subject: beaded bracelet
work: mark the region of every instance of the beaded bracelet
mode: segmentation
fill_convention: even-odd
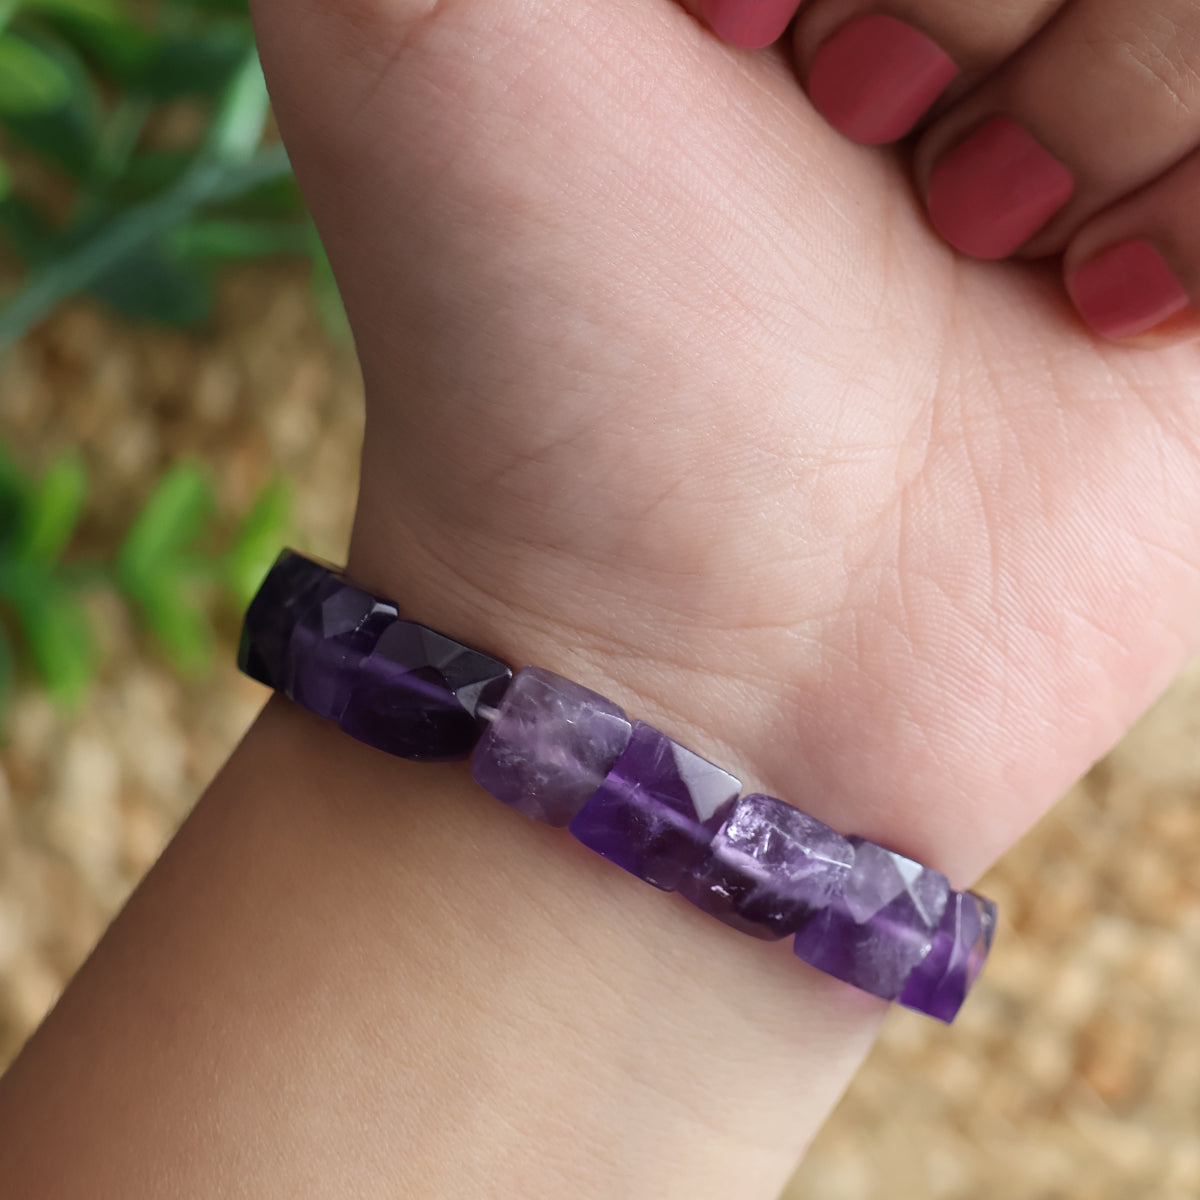
[[[739,780],[591,690],[537,667],[514,671],[495,658],[400,616],[395,605],[357,588],[337,569],[284,549],[247,609],[237,658],[241,670],[372,747],[408,759],[432,761],[472,758],[472,776],[489,793],[532,818],[567,828],[583,844],[661,890],[677,891],[695,906],[738,930],[769,941],[792,935],[798,958],[856,987],[947,1022],[952,1022],[991,949],[997,906],[972,892],[953,891],[943,874],[860,837],[847,837],[779,799],[759,794],[740,796]]]

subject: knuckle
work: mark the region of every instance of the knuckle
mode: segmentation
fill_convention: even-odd
[[[1104,60],[1121,70],[1149,95],[1161,118],[1192,124],[1200,110],[1200,13],[1190,4],[1186,15],[1143,11],[1123,22],[1115,22],[1101,33]]]

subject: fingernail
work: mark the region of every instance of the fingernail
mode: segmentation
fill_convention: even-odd
[[[935,42],[908,24],[889,16],[875,15],[846,24],[819,48],[810,71],[808,89],[811,102],[830,124],[846,136],[863,144],[885,144],[907,135],[959,72],[954,62]]]
[[[1158,251],[1145,240],[1130,240],[1114,246],[1092,258],[1077,269],[1069,283],[1071,296],[1082,317],[1099,335],[1114,339],[1130,338],[1154,329],[1189,306],[1189,296]]]
[[[712,30],[724,41],[743,48],[756,49],[772,44],[781,37],[798,8],[801,0],[701,0],[702,15]]]
[[[984,259],[1002,259],[1017,250],[1071,199],[1075,186],[1069,169],[1043,148],[1018,122],[1004,115],[992,118],[937,162],[931,174],[927,208],[935,228],[952,246],[969,255]]]

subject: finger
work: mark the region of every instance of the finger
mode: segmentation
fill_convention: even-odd
[[[923,182],[934,227],[957,249],[980,258],[1002,258],[1021,250],[1033,256],[1059,252],[1084,221],[1154,178],[1185,156],[1200,138],[1200,7],[1192,0],[1074,0],[1031,42],[930,128],[917,151],[918,176]]]
[[[801,0],[687,0],[684,6],[696,12],[720,39],[733,45],[751,49],[762,48],[780,40],[800,5]]]
[[[818,0],[800,14],[795,35],[797,64],[813,104],[837,130],[856,141],[876,145],[906,137],[934,107],[964,93],[1030,39],[1058,9],[1063,0],[1008,0],[1003,4],[982,0],[891,0],[881,12],[877,0]]]
[[[1068,290],[1083,319],[1100,335],[1115,340],[1138,340],[1153,344],[1200,338],[1200,222],[1196,221],[1200,203],[1200,154],[1200,150],[1142,191],[1097,216],[1078,232],[1063,261]]]

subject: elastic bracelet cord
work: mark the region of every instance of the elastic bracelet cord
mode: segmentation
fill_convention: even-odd
[[[867,992],[947,1022],[953,1021],[989,954],[996,923],[996,904],[970,891],[953,891],[945,875],[864,838],[843,835],[782,800],[761,794],[742,795],[738,779],[598,694],[544,669],[529,667],[517,672],[493,657],[400,616],[396,605],[356,587],[336,568],[284,549],[246,612],[239,650],[239,669],[367,744],[393,755],[427,761],[472,759],[472,777],[489,793],[531,818],[568,829],[584,845],[659,889],[675,892],[725,924],[766,941],[792,936],[796,955],[810,965]]]

